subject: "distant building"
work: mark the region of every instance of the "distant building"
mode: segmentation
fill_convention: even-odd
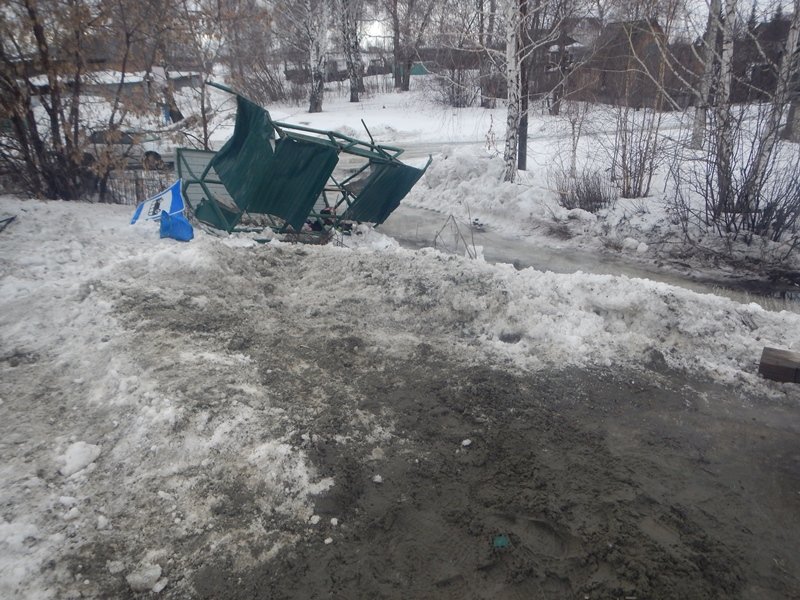
[[[639,108],[645,106],[658,108],[665,107],[663,87],[659,82],[663,82],[668,70],[664,50],[668,43],[663,30],[655,20],[640,20],[609,23],[600,33],[586,59],[576,64],[569,74],[567,96],[571,98]]]

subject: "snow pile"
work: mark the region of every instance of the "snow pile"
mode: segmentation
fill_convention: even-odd
[[[321,258],[329,276],[318,286],[326,297],[339,295],[343,286],[351,296],[366,295],[392,310],[378,320],[381,324],[396,318],[395,327],[403,327],[421,336],[445,336],[457,351],[478,356],[483,353],[508,358],[521,368],[532,369],[570,364],[608,366],[618,362],[639,363],[656,351],[672,366],[691,370],[704,369],[726,380],[736,377],[756,381],[757,362],[765,344],[800,349],[800,314],[767,312],[756,304],[743,305],[722,297],[698,293],[647,280],[579,273],[565,275],[526,269],[519,272],[509,265],[494,265],[443,255],[429,248],[415,253],[404,250],[379,254],[362,252],[342,259],[340,250],[326,248],[319,253],[337,253],[337,260]]]
[[[0,522],[0,597],[56,597],[65,587],[91,596],[100,594],[85,559],[97,544],[110,548],[102,576],[115,576],[120,592],[169,589],[190,566],[171,561],[177,544],[190,540],[197,552],[223,560],[229,547],[257,537],[259,544],[236,556],[236,569],[271,557],[312,521],[314,497],[338,484],[314,469],[304,447],[314,443],[314,409],[339,391],[315,384],[317,351],[293,336],[313,334],[315,343],[335,360],[358,356],[360,343],[403,356],[422,342],[476,363],[531,369],[569,365],[642,364],[660,357],[669,364],[762,386],[754,372],[763,345],[800,349],[800,317],[643,280],[580,273],[565,275],[488,264],[427,249],[412,253],[371,229],[360,228],[344,242],[350,246],[304,247],[199,234],[189,245],[158,237],[157,228],[130,227],[127,207],[0,199],[0,213],[17,214],[17,220],[0,235],[0,333],[5,351],[0,358],[0,503],[8,508]],[[392,435],[363,413],[351,411],[360,436],[335,438],[330,443],[345,444]],[[280,406],[274,399],[279,396],[297,400]],[[291,340],[298,354],[286,352]]]
[[[127,575],[126,580],[134,592],[157,591],[162,591],[152,589],[158,584],[162,571],[161,567],[156,564],[145,563]]]
[[[0,597],[64,597],[58,590],[73,580],[88,596],[100,594],[84,560],[60,559],[79,556],[90,539],[118,545],[108,559],[126,568],[118,572],[120,584],[136,591],[163,589],[168,583],[171,540],[200,534],[212,549],[231,531],[215,533],[216,514],[232,493],[212,486],[237,476],[245,486],[261,489],[261,498],[252,500],[265,512],[277,509],[289,519],[304,522],[311,513],[312,495],[329,488],[333,480],[316,477],[304,453],[287,444],[280,411],[246,404],[264,401],[261,388],[224,382],[220,400],[204,400],[205,409],[195,410],[194,397],[204,399],[214,384],[189,375],[198,391],[189,399],[182,379],[171,389],[169,373],[195,365],[212,378],[225,369],[235,376],[248,368],[248,357],[236,352],[229,354],[172,346],[168,336],[142,342],[136,331],[159,321],[157,312],[124,327],[115,316],[112,303],[131,300],[113,297],[113,289],[140,289],[143,298],[156,295],[176,270],[212,281],[229,273],[228,248],[217,239],[201,235],[192,244],[178,245],[160,240],[157,227],[129,227],[129,207],[57,202],[20,201],[1,198],[0,214],[17,214],[17,220],[0,235],[0,336],[4,340],[0,361],[0,503],[9,508],[0,524]],[[184,303],[189,311],[203,311],[203,296],[189,298],[171,292],[168,302]],[[137,283],[151,273],[163,274],[153,289]],[[277,536],[265,550],[272,553],[282,542]],[[255,525],[245,521],[239,525],[244,532]]]
[[[58,458],[58,462],[62,463],[59,472],[63,475],[68,477],[82,470],[87,467],[97,459],[100,454],[101,450],[100,446],[88,444],[83,441],[79,441],[70,445],[64,453]]]
[[[452,146],[444,149],[431,165],[425,175],[410,193],[405,201],[412,205],[430,209],[446,214],[451,214],[469,223],[475,218],[491,221],[494,228],[518,232],[525,230],[532,218],[550,218],[551,212],[550,205],[540,200],[550,194],[541,186],[523,186],[502,182],[503,164],[501,158],[491,156],[483,152],[477,153],[474,148],[461,148]]]

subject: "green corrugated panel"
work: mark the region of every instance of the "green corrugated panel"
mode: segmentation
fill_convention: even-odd
[[[215,155],[214,152],[194,149],[178,148],[176,162],[178,174],[182,182],[182,192],[185,200],[193,210],[195,215],[200,221],[221,229],[228,231],[232,230],[240,220],[242,212],[231,197],[213,169],[207,169],[209,163]]]
[[[237,117],[233,135],[212,160],[212,164],[222,182],[240,209],[255,214],[267,214],[279,217],[299,231],[338,161],[338,147],[328,139],[289,134],[275,141],[275,130],[268,111],[237,95]]]
[[[274,154],[268,163],[263,168],[264,178],[260,185],[258,194],[246,210],[251,213],[271,214],[284,219],[297,232],[303,225],[338,161],[338,152],[336,146],[324,140],[313,141],[296,139],[290,135],[277,141]]]
[[[275,130],[268,112],[257,105],[237,95],[237,112],[234,133],[212,160],[212,164],[222,182],[240,209],[247,210],[247,206],[257,198],[268,174],[265,164],[274,155],[271,143],[275,136]]]
[[[194,213],[197,219],[202,222],[213,226],[219,229],[230,232],[234,228],[241,218],[241,212],[230,211],[218,202],[206,200],[204,199],[201,203],[194,208]]]
[[[342,218],[346,220],[379,224],[383,223],[388,217],[399,205],[402,200],[424,173],[427,167],[421,169],[398,163],[372,165],[372,171],[357,198],[344,214]]]

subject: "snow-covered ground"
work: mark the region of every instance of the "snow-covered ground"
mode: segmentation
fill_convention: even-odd
[[[768,384],[755,375],[762,347],[800,348],[800,317],[644,280],[581,274],[563,275],[492,265],[431,250],[412,252],[370,229],[343,240],[346,246],[298,247],[280,243],[260,245],[243,238],[220,238],[200,231],[190,244],[160,239],[151,225],[128,226],[130,209],[117,206],[1,198],[0,213],[18,217],[1,235],[0,332],[2,343],[0,398],[0,503],[4,508],[0,530],[0,597],[40,598],[98,594],[98,572],[125,578],[132,590],[159,589],[169,584],[170,548],[161,541],[147,546],[153,527],[168,528],[177,537],[204,533],[209,553],[231,533],[214,534],[214,492],[194,493],[224,470],[261,482],[262,504],[299,524],[314,523],[311,498],[336,482],[318,475],[291,439],[283,409],[270,408],[271,381],[291,373],[270,371],[236,337],[249,335],[239,327],[244,313],[261,314],[260,327],[285,327],[297,319],[339,325],[389,352],[400,353],[421,340],[478,364],[501,364],[525,372],[560,365],[635,365],[658,355],[671,366],[783,395],[797,393],[792,387]],[[63,559],[92,544],[119,542],[120,536],[128,541],[101,566]],[[286,532],[253,531],[268,540],[259,559],[271,556],[290,540]],[[175,336],[159,322],[164,311],[181,315]],[[185,332],[196,332],[193,346],[180,345]],[[304,371],[301,363],[279,368]],[[200,402],[200,409],[188,410],[187,402]],[[385,435],[365,424],[370,436]]]
[[[410,251],[368,227],[325,247],[305,247],[276,242],[260,245],[245,237],[220,237],[199,229],[189,244],[161,238],[150,224],[129,226],[130,207],[1,198],[0,217],[17,216],[0,235],[0,560],[0,598],[118,597],[149,590],[189,598],[198,587],[199,560],[229,560],[234,573],[263,564],[304,539],[333,544],[347,523],[315,513],[315,500],[344,483],[348,472],[323,473],[306,452],[315,442],[322,407],[351,393],[347,374],[371,373],[370,354],[401,358],[426,349],[480,369],[492,364],[511,373],[534,373],[560,368],[637,369],[653,362],[784,402],[797,402],[797,387],[763,381],[756,373],[763,346],[800,350],[800,316],[641,279],[579,273],[568,275],[498,265],[430,250]],[[595,217],[557,212],[543,174],[535,172],[524,185],[498,185],[499,159],[483,143],[498,127],[500,111],[438,109],[413,95],[390,94],[356,105],[326,100],[326,114],[310,115],[288,108],[273,108],[274,118],[355,133],[362,116],[379,142],[477,142],[471,145],[445,147],[408,201],[447,213],[466,210],[500,228],[526,224],[549,213],[591,230]],[[354,407],[330,444],[373,444],[374,484],[382,485],[380,444],[396,438],[390,420]],[[318,380],[318,363],[327,361],[333,379]],[[646,242],[622,244],[635,255],[648,252]],[[546,132],[555,122],[544,118],[531,131]]]

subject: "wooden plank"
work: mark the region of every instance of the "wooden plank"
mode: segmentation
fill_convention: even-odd
[[[783,350],[775,348],[765,347],[763,350],[759,369],[759,373],[766,378],[781,382],[787,382],[800,383],[800,353],[787,350]]]

